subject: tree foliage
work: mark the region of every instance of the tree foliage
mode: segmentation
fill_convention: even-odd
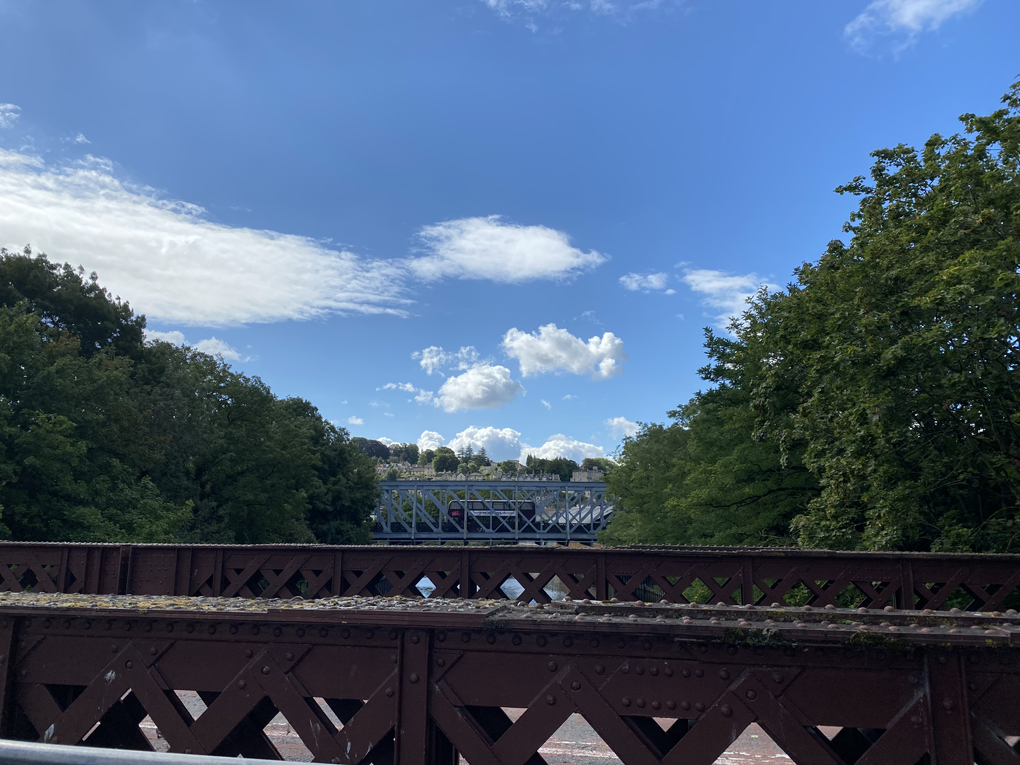
[[[874,152],[870,179],[859,177],[836,190],[861,199],[845,228],[851,242],[833,241],[819,261],[797,269],[797,282],[778,294],[758,294],[728,340],[709,334],[707,349],[712,363],[702,375],[717,385],[674,413],[673,426],[649,426],[623,446],[621,466],[609,479],[624,508],[608,537],[620,541],[746,542],[795,540],[805,546],[878,549],[1014,551],[1020,546],[1020,346],[1020,310],[1020,81],[1003,98],[1004,107],[988,116],[963,115],[964,135],[932,136],[921,150],[902,145]]]
[[[312,405],[299,399],[277,399],[259,379],[234,373],[222,362],[188,348],[143,341],[144,319],[80,272],[30,255],[0,251],[0,501],[4,535],[16,540],[260,542],[289,541],[351,542],[368,540],[364,522],[374,503],[376,482],[371,462],[351,445],[346,432],[326,422]]]

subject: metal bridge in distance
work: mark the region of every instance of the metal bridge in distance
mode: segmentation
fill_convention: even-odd
[[[375,511],[373,538],[391,544],[415,544],[427,542],[497,542],[514,543],[523,542],[567,544],[573,542],[588,544],[596,541],[596,534],[607,526],[613,512],[612,504],[606,500],[606,484],[593,482],[520,481],[388,481],[380,483],[380,498]]]

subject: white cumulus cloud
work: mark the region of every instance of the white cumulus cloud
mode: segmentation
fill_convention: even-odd
[[[6,103],[0,103],[0,129],[11,127],[16,123],[20,115],[20,107],[14,104]]]
[[[667,286],[669,278],[668,273],[658,273],[647,274],[629,273],[619,278],[619,281],[624,288],[630,291],[641,291],[645,292],[658,291],[665,291],[669,294],[675,294],[672,290],[667,290]]]
[[[777,290],[777,286],[765,281],[755,273],[743,275],[732,275],[718,270],[702,269],[690,269],[685,271],[683,280],[691,289],[704,295],[703,304],[718,311],[715,320],[718,326],[725,329],[733,318],[740,319],[747,307],[747,299],[755,294],[760,287],[764,286],[771,290]]]
[[[152,343],[159,341],[166,342],[175,345],[182,345],[186,344],[186,339],[184,333],[176,330],[164,332],[146,329],[144,332],[146,342]]]
[[[862,12],[846,25],[844,33],[856,50],[866,51],[878,36],[895,35],[900,39],[899,49],[909,46],[920,33],[937,29],[952,16],[975,9],[983,0],[874,0]]]
[[[352,416],[347,419],[347,423],[351,425],[359,426],[364,424],[364,420],[361,418],[356,416]]]
[[[374,439],[385,445],[389,446],[397,442],[391,439],[384,437],[380,437],[376,439]]]
[[[424,227],[418,234],[426,255],[408,260],[408,267],[419,278],[432,281],[445,278],[482,279],[508,283],[519,283],[539,279],[565,279],[596,267],[606,261],[607,257],[595,251],[585,252],[572,246],[566,233],[540,225],[521,225],[505,222],[497,215],[447,221]]]
[[[29,243],[55,258],[99,273],[102,284],[130,301],[135,310],[174,323],[216,326],[310,318],[335,313],[386,313],[404,315],[407,302],[402,269],[393,262],[364,259],[303,236],[223,225],[206,220],[203,208],[183,202],[164,199],[151,189],[124,183],[115,176],[110,162],[92,157],[77,163],[55,166],[27,155],[0,149],[0,244],[19,248]]]
[[[182,332],[175,330],[163,332],[152,330],[145,330],[145,341],[151,343],[159,341],[166,342],[176,345],[189,345],[198,351],[213,356],[218,356],[230,361],[248,361],[249,357],[244,357],[226,342],[215,337],[215,336],[189,344]]]
[[[517,395],[525,392],[520,382],[513,380],[509,369],[499,365],[480,365],[469,369],[460,375],[449,377],[440,388],[436,402],[440,406],[447,412],[454,412],[469,409],[490,409],[501,408],[515,399]]]
[[[605,449],[596,445],[584,442],[562,434],[557,434],[549,437],[543,445],[537,447],[522,445],[520,457],[521,463],[525,462],[529,454],[542,459],[552,459],[558,457],[565,457],[579,463],[588,457],[606,457]]]
[[[521,433],[510,428],[480,427],[470,426],[456,435],[448,444],[456,453],[470,445],[475,452],[484,447],[487,455],[491,460],[498,461],[518,458],[521,450]]]
[[[238,361],[247,360],[242,358],[237,351],[224,341],[213,336],[207,339],[196,342],[193,347],[197,350],[212,356],[219,356],[226,360]]]
[[[541,399],[541,403],[547,410],[551,410],[552,409],[552,405],[546,400],[545,399]]]
[[[418,360],[421,367],[429,376],[435,373],[442,374],[441,370],[447,367],[454,366],[461,370],[469,368],[478,362],[479,354],[473,346],[463,346],[456,352],[448,352],[439,346],[431,346],[411,354],[412,359]]]
[[[591,338],[586,342],[553,324],[543,325],[536,333],[527,333],[515,328],[510,329],[503,338],[502,347],[508,356],[518,360],[523,377],[556,372],[568,372],[580,375],[586,374],[597,380],[603,380],[623,373],[623,362],[628,359],[622,340],[610,332]]]
[[[425,430],[417,440],[417,445],[421,451],[430,450],[434,450],[445,444],[445,438],[437,432]]]
[[[640,429],[640,424],[629,420],[624,417],[620,416],[605,420],[604,424],[609,428],[611,434],[616,438],[621,438],[625,436],[633,436],[637,434]]]

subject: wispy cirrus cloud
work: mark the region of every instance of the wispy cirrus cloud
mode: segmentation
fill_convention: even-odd
[[[640,291],[645,293],[656,292],[660,291],[667,295],[671,295],[675,294],[675,290],[668,287],[669,279],[669,275],[663,272],[644,274],[635,273],[631,272],[619,278],[620,283],[627,291]]]
[[[89,155],[76,162],[54,166],[32,156],[0,149],[0,244],[17,248],[28,243],[58,259],[99,273],[103,284],[149,316],[180,324],[221,326],[311,318],[340,313],[405,315],[410,302],[402,268],[392,262],[366,259],[307,237],[264,230],[227,226],[207,220],[202,207],[162,197],[153,190],[118,180],[109,161]]]
[[[0,148],[0,245],[17,250],[27,244],[61,262],[68,262],[98,273],[103,284],[151,318],[184,325],[225,326],[320,318],[331,315],[382,314],[407,317],[414,302],[414,283],[421,280],[474,279],[507,283],[569,279],[606,261],[608,256],[572,247],[567,233],[543,226],[514,224],[497,216],[451,220],[421,228],[422,252],[387,259],[367,258],[323,240],[269,230],[231,226],[211,221],[202,206],[168,198],[154,189],[121,180],[108,159],[86,155],[77,160],[54,164],[32,154]],[[0,105],[0,126],[14,125],[20,110],[11,104]],[[475,361],[462,356],[454,361],[468,363]]]
[[[20,115],[20,107],[14,104],[6,103],[0,103],[0,129],[12,127],[17,121]]]
[[[892,38],[895,42],[895,50],[901,51],[912,44],[922,32],[936,30],[951,17],[976,9],[984,0],[873,0],[862,12],[846,25],[844,32],[846,37],[857,52],[867,52],[881,37]]]
[[[622,24],[630,23],[655,11],[670,11],[684,4],[684,0],[479,0],[482,4],[492,10],[504,21],[519,23],[533,32],[539,31],[541,22],[561,23],[586,16],[607,18]]]
[[[708,269],[689,269],[684,272],[682,281],[695,291],[703,295],[702,303],[707,307],[718,311],[715,317],[716,326],[723,329],[727,328],[731,321],[742,316],[747,307],[747,300],[757,292],[760,287],[764,286],[771,290],[777,290],[777,286],[766,281],[754,273],[735,275],[721,271]]]

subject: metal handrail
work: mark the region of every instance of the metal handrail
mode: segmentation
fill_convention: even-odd
[[[143,765],[223,765],[225,759],[220,756],[160,753],[151,751],[97,748],[85,746],[72,746],[0,739],[0,762],[4,765],[123,765],[139,763]],[[245,765],[270,765],[275,761],[244,758]]]

